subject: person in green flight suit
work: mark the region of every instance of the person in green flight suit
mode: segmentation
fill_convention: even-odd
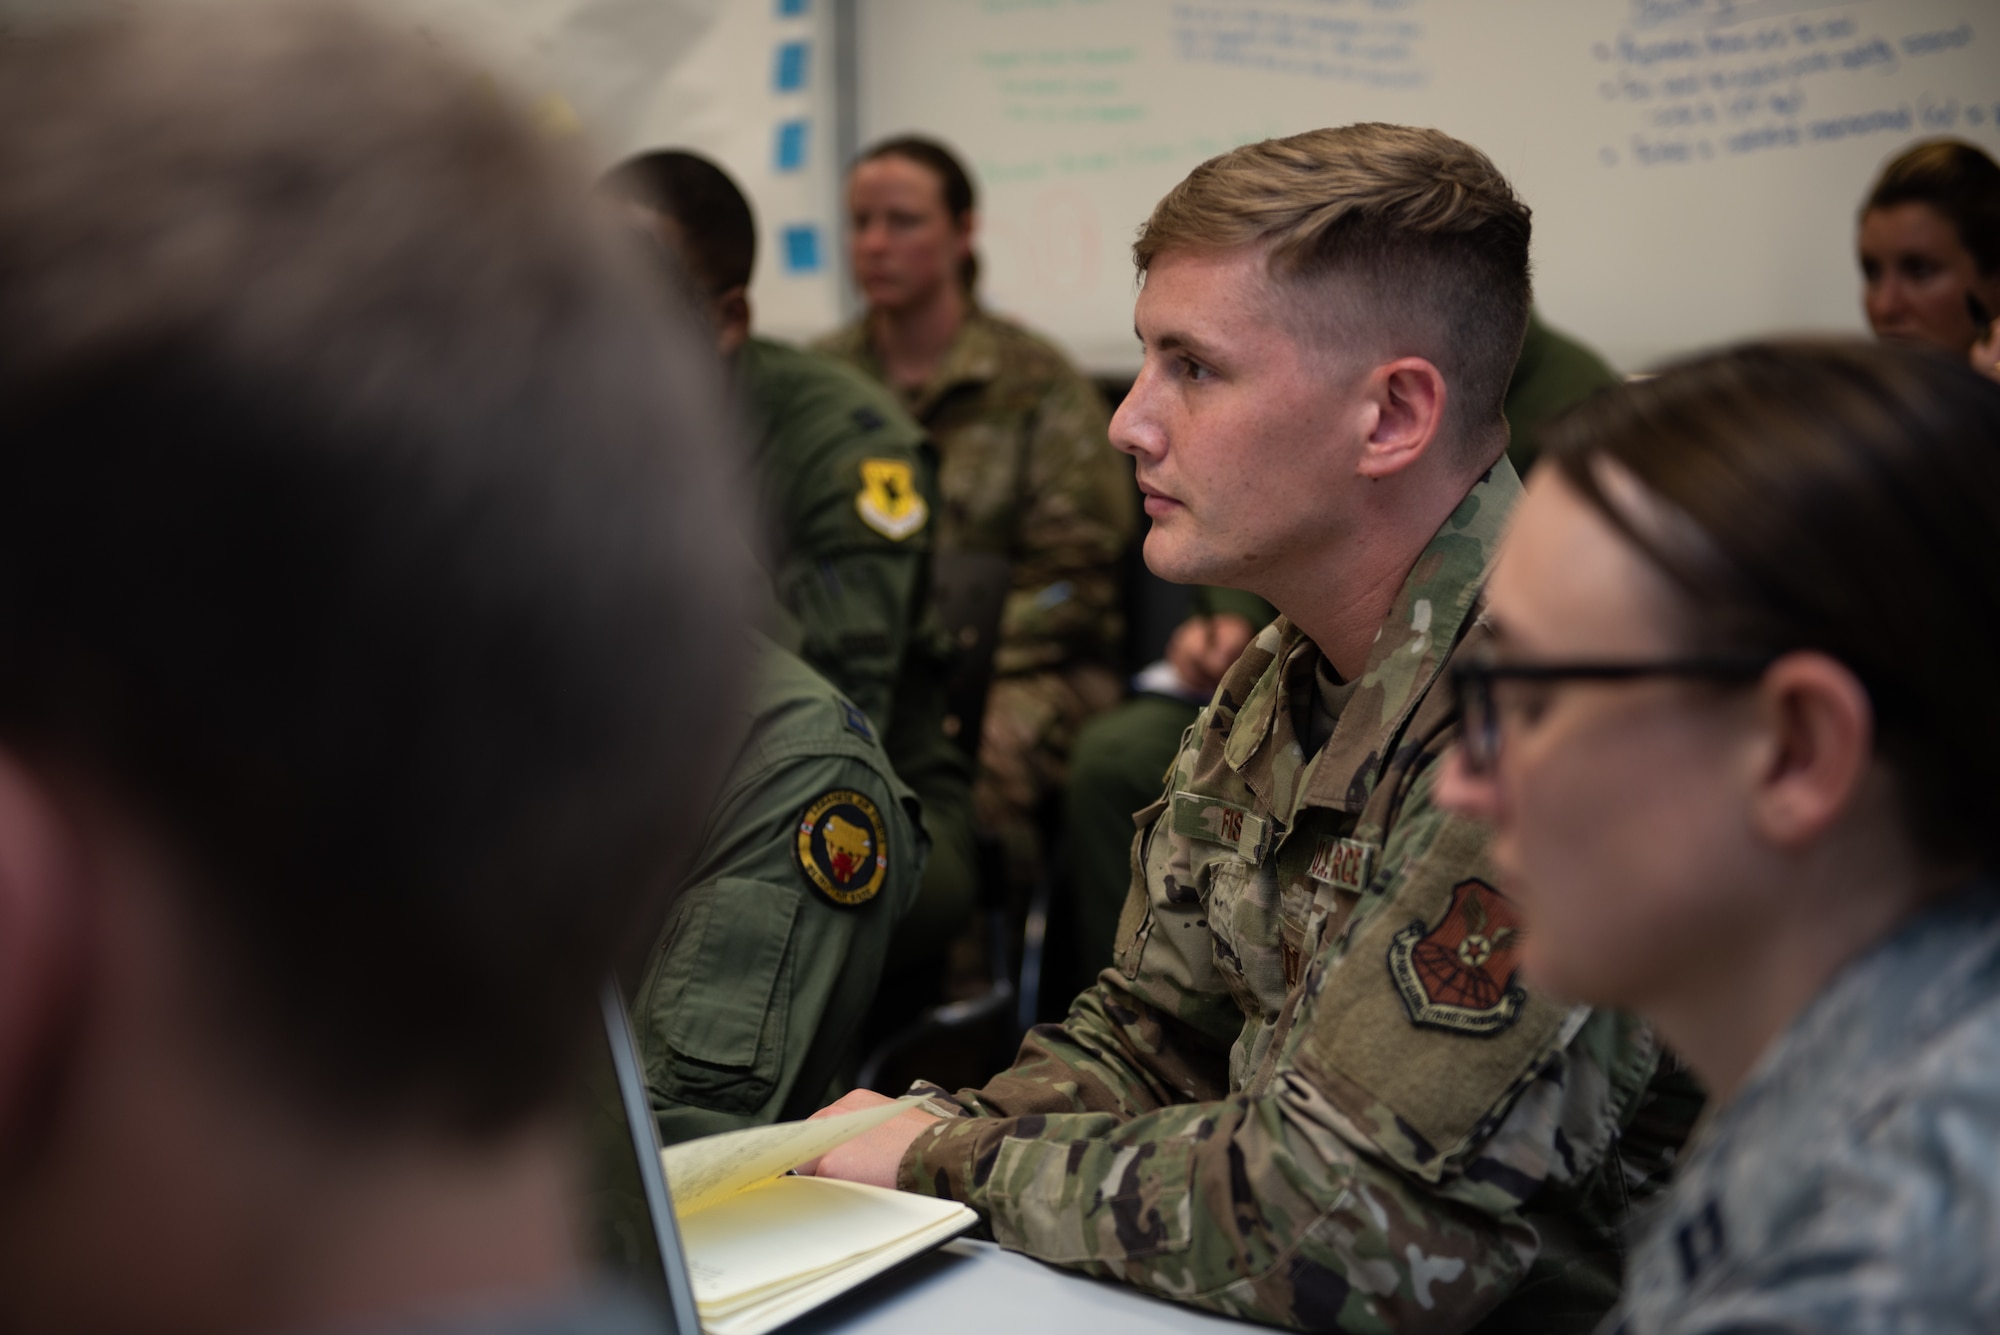
[[[1243,591],[1196,586],[1196,613],[1175,630],[1164,659],[1137,675],[1129,700],[1087,722],[1076,739],[1063,801],[1063,883],[1067,888],[1069,922],[1076,934],[1072,973],[1050,995],[1074,995],[1112,962],[1113,935],[1126,892],[1135,813],[1152,801],[1184,735],[1228,668],[1276,613],[1267,602]],[[1540,428],[1560,413],[1620,379],[1594,350],[1544,322],[1532,306],[1521,350],[1502,406],[1510,431],[1508,458],[1523,476],[1538,456]]]
[[[814,344],[892,389],[941,450],[938,556],[954,587],[990,582],[1000,596],[997,628],[952,625],[962,637],[991,646],[993,671],[982,719],[974,800],[980,830],[999,841],[1014,888],[1029,884],[1044,861],[1041,818],[1060,793],[1076,731],[1088,717],[1116,703],[1122,691],[1118,661],[1124,633],[1119,561],[1138,525],[1130,465],[1110,446],[1102,395],[1051,341],[988,309],[977,296],[976,211],[972,178],[950,150],[933,140],[905,135],[875,144],[856,158],[847,180],[850,261],[866,312]]]
[[[633,1005],[634,1026],[650,1099],[664,1143],[806,1115],[825,1102],[833,1082],[851,1078],[856,1038],[881,976],[895,929],[917,900],[927,849],[918,799],[896,775],[867,716],[807,664],[762,635],[754,635],[755,671],[744,713],[745,737],[702,824],[698,851],[676,906],[646,962]]]
[[[630,158],[605,177],[604,190],[630,207],[639,226],[676,261],[675,279],[695,285],[694,300],[706,309],[752,428],[755,479],[766,526],[761,550],[786,621],[780,638],[864,711],[878,732],[895,771],[920,797],[932,851],[920,895],[892,950],[892,970],[928,975],[941,960],[945,945],[970,917],[977,875],[972,843],[971,760],[948,713],[947,690],[952,650],[930,610],[932,558],[938,501],[935,459],[922,430],[883,387],[834,360],[754,335],[747,291],[755,260],[756,228],[748,201],[723,169],[695,153],[665,149]]]

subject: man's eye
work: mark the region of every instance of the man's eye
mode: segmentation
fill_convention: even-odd
[[[1214,372],[1203,364],[1186,357],[1179,358],[1180,373],[1183,378],[1191,381],[1202,382],[1213,378]]]

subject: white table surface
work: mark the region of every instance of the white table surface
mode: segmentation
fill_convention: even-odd
[[[1223,1318],[1160,1300],[1127,1287],[1050,1267],[989,1243],[959,1239],[910,1262],[782,1328],[781,1335],[1039,1335],[1119,1335],[1123,1332],[1179,1331],[1237,1335],[1266,1328]]]

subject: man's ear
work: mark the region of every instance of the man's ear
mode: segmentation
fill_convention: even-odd
[[[1776,847],[1794,852],[1810,844],[1849,810],[1866,778],[1873,755],[1873,711],[1866,690],[1852,672],[1834,658],[1815,652],[1796,652],[1775,662],[1758,685],[1757,707],[1765,738],[1757,756],[1750,820],[1758,833]]]
[[[724,291],[713,300],[712,319],[715,328],[718,350],[724,358],[734,354],[748,338],[751,325],[751,309],[745,285],[736,285]]]
[[[50,1045],[59,1040],[64,1015],[79,985],[83,958],[84,914],[70,828],[46,787],[8,751],[0,747],[0,1162],[7,1160],[9,1145],[39,1088],[36,1076],[48,1060]]]
[[[1361,391],[1372,409],[1373,419],[1358,466],[1361,475],[1376,480],[1396,474],[1419,460],[1441,432],[1448,391],[1441,371],[1427,359],[1409,356],[1376,366],[1366,377]]]

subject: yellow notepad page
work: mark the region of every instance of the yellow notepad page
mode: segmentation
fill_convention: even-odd
[[[972,1222],[972,1212],[954,1202],[827,1179],[787,1177],[739,1194],[683,1220],[683,1241],[698,1306],[722,1311],[775,1289],[810,1282],[949,1220],[964,1228]]]
[[[922,1100],[922,1096],[906,1096],[896,1101],[833,1117],[756,1127],[704,1137],[665,1149],[661,1157],[676,1215],[683,1220],[746,1188],[774,1178],[891,1119]]]

